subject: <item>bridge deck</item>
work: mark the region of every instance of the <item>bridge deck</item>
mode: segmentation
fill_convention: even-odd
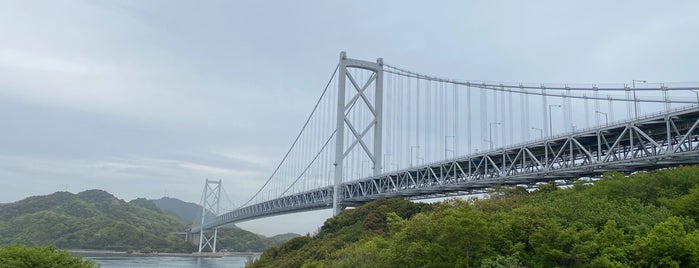
[[[532,185],[540,182],[600,175],[609,170],[628,172],[699,163],[699,136],[697,127],[699,123],[699,109],[695,106],[660,114],[646,116],[638,119],[593,129],[588,129],[548,138],[423,165],[341,184],[341,203],[345,206],[352,206],[382,197],[429,198],[469,194],[483,191],[496,185]],[[329,186],[244,207],[219,216],[214,220],[203,225],[204,230],[228,224],[259,218],[304,211],[332,208],[333,188]],[[198,232],[202,226],[192,228],[191,232]]]

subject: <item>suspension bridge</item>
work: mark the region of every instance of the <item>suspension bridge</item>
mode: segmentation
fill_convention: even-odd
[[[533,187],[538,183],[597,176],[609,170],[628,172],[699,163],[699,83],[653,83],[639,79],[619,84],[543,84],[455,80],[424,74],[387,64],[380,58],[373,62],[349,58],[342,51],[339,62],[290,148],[260,189],[238,208],[219,215],[220,181],[207,181],[202,199],[203,215],[210,212],[218,216],[205,219],[188,231],[199,239],[199,251],[207,247],[215,252],[216,229],[220,226],[264,217],[330,208],[336,216],[344,207],[353,206],[382,197],[400,197],[412,199],[431,198],[482,193],[497,185],[507,185]]]

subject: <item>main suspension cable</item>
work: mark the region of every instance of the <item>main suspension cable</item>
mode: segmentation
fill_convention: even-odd
[[[240,206],[242,208],[248,204],[257,197],[260,193],[269,183],[279,170],[282,165],[286,160],[299,140],[304,131],[308,125],[326,93],[334,78],[339,68],[339,63],[334,70],[320,97],[319,98],[309,116],[305,122],[302,128],[289,149],[283,158],[277,166],[272,174],[266,181],[262,186],[250,199]]]

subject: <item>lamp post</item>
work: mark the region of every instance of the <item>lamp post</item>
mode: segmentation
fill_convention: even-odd
[[[417,161],[417,157],[419,156],[419,150],[420,146],[410,146],[410,167],[413,167],[413,149],[417,149],[414,151],[416,151],[415,156]]]
[[[532,130],[536,130],[539,131],[540,135],[541,140],[542,139],[544,138],[543,134],[543,130],[541,128],[531,127]]]
[[[383,163],[387,163],[386,158],[388,156],[392,156],[392,154],[388,153],[386,154],[384,154],[383,157]],[[386,170],[384,167],[384,171]]]
[[[598,114],[601,114],[605,116],[605,126],[609,124],[608,122],[608,118],[607,113],[602,112],[598,111],[594,111]]]
[[[551,113],[552,107],[562,107],[561,105],[553,104],[549,104],[549,124],[550,136],[553,136],[552,123],[552,111]]]
[[[360,178],[363,178],[364,164],[364,163],[368,163],[367,164],[371,161],[365,160],[367,161],[362,161],[360,174]]]
[[[494,149],[493,148],[492,130],[492,126],[495,125],[501,125],[501,123],[499,122],[490,122],[489,125],[489,138],[490,150]]]
[[[637,102],[635,86],[635,82],[640,82],[645,83],[648,81],[644,80],[632,80],[632,85],[634,101],[634,105],[635,117],[637,120],[638,116],[638,111]]]
[[[444,159],[447,159],[448,155],[447,153],[450,151],[454,154],[455,154],[455,152],[452,148],[452,150],[448,150],[447,148],[447,144],[448,138],[456,139],[455,138],[455,136],[445,136],[444,143]]]

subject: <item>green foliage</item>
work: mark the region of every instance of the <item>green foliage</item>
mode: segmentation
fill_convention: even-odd
[[[74,257],[65,251],[57,250],[52,246],[27,247],[22,245],[14,244],[0,247],[0,268],[22,268],[45,267],[85,268],[100,267],[92,261],[83,259],[79,257]]]
[[[693,218],[694,220],[699,221],[699,187],[696,186],[690,190],[688,194],[684,195],[674,198],[660,198],[659,202],[671,209],[672,212],[676,215],[685,215]]]
[[[90,190],[75,194],[59,192],[50,195],[31,197],[21,201],[0,206],[0,245],[14,243],[33,245],[41,245],[52,244],[59,248],[82,249],[131,250],[167,252],[193,252],[196,246],[183,241],[183,236],[173,234],[185,230],[187,224],[175,216],[158,207],[153,201],[140,198],[127,203],[102,190]],[[218,248],[233,251],[242,251],[259,252],[299,235],[286,234],[268,238],[234,227],[232,228],[220,228],[218,236]],[[169,198],[164,204],[185,207],[189,211],[192,204]]]
[[[328,219],[322,227],[318,235],[322,237],[330,233],[336,233],[345,227],[352,226],[357,223],[361,223],[366,230],[374,231],[380,234],[385,233],[388,229],[386,222],[386,214],[392,212],[403,218],[408,217],[419,212],[427,206],[423,204],[416,204],[399,199],[380,199],[356,208],[347,210],[333,218]]]
[[[65,192],[58,192],[51,195],[32,197],[0,207],[0,244],[20,243],[31,245],[39,245],[52,244],[60,248],[81,248],[114,250],[139,249],[149,246],[158,251],[192,252],[194,247],[172,233],[184,231],[185,225],[173,216],[159,211],[142,207],[148,204],[143,199],[133,203],[127,203],[106,192],[99,190],[89,190],[76,195]]]
[[[277,245],[298,236],[297,234],[288,234],[280,235],[268,238],[236,227],[219,228],[217,240],[218,248],[230,251],[243,252],[261,252],[272,246]]]
[[[648,235],[639,239],[635,240],[633,245],[638,259],[641,266],[661,267],[695,267],[699,266],[699,232],[687,233],[679,217],[670,217],[665,221],[655,225]]]
[[[347,209],[335,217],[328,219],[315,237],[297,237],[278,246],[269,248],[260,258],[251,264],[252,267],[333,267],[337,265],[346,265],[353,266],[357,263],[333,263],[334,260],[341,261],[344,256],[355,255],[362,256],[368,254],[368,251],[361,248],[362,252],[355,252],[350,249],[343,253],[337,251],[364,238],[381,237],[388,235],[390,226],[397,219],[408,218],[417,213],[429,210],[430,205],[415,203],[400,199],[380,199],[352,209]],[[367,260],[367,266],[373,266]]]
[[[532,193],[520,188],[495,187],[487,199],[449,200],[433,205],[416,204],[398,199],[378,200],[345,212],[327,221],[316,236],[297,238],[265,252],[251,267],[699,267],[699,231],[697,225],[699,210],[699,167],[692,166],[632,174],[628,176],[614,171],[606,174],[592,185],[577,181],[571,188],[558,188],[552,184],[544,184]]]

